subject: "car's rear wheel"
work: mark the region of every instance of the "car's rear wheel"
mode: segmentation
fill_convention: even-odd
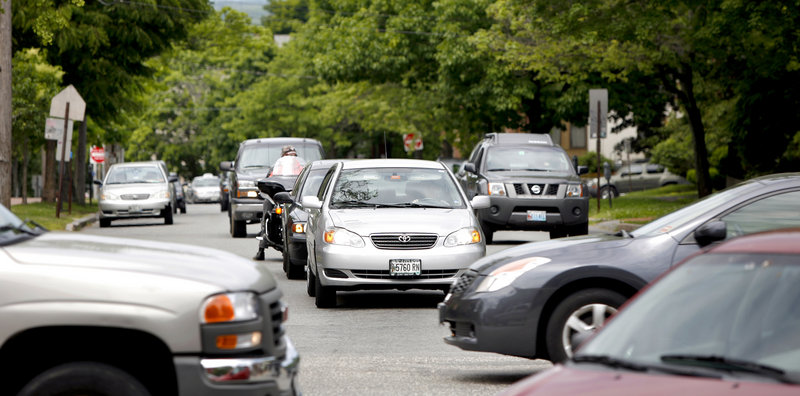
[[[307,259],[306,272],[307,287],[306,289],[308,296],[312,297],[316,297],[316,278],[314,274],[310,268],[310,264]]]
[[[110,365],[96,362],[73,362],[54,367],[40,374],[27,383],[17,395],[24,396],[59,395],[72,396],[85,395],[108,396],[146,396],[150,394],[142,383],[128,373]]]
[[[237,238],[241,238],[246,236],[246,222],[243,220],[236,220],[231,217],[230,222],[230,232],[232,237]]]
[[[171,207],[171,204],[161,211],[164,218],[164,224],[169,225],[173,224],[173,211]]]
[[[331,308],[336,306],[336,293],[335,289],[329,286],[323,286],[320,281],[319,277],[315,277],[315,303],[318,308]]]
[[[547,351],[551,361],[555,363],[561,362],[569,358],[582,340],[595,331],[626,301],[626,297],[616,292],[605,289],[586,289],[574,293],[566,298],[555,308],[548,321],[546,331],[546,341]]]
[[[608,199],[610,193],[612,197],[618,197],[618,192],[615,187],[611,186],[605,186],[600,189],[600,195],[601,199]]]

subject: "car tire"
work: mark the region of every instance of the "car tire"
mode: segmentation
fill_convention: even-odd
[[[615,198],[619,196],[618,192],[616,188],[612,186],[605,186],[600,189],[600,191],[599,195],[601,199],[608,199],[609,192],[612,196],[612,198]]]
[[[186,204],[187,203],[183,202],[180,207],[180,210],[181,214],[186,214]]]
[[[327,286],[323,286],[320,281],[319,277],[314,277],[315,291],[315,305],[319,308],[332,308],[336,306],[336,291],[334,288]]]
[[[494,243],[493,242],[493,236],[494,230],[489,226],[484,223],[481,223],[481,228],[483,232],[485,240],[486,245]]]
[[[100,218],[99,221],[99,226],[102,228],[109,227],[111,224],[111,219],[105,218]]]
[[[242,238],[246,236],[246,222],[243,220],[234,220],[232,217],[230,220],[230,232],[232,237],[237,238]]]
[[[307,282],[306,289],[308,297],[316,297],[316,278],[314,274],[311,270],[307,261],[306,280]]]
[[[561,228],[549,231],[549,235],[551,240],[554,239],[566,237],[569,233],[564,229]]]
[[[560,363],[572,356],[572,351],[580,345],[573,345],[574,336],[580,332],[568,325],[570,321],[578,320],[593,332],[600,327],[603,323],[594,323],[595,309],[600,309],[603,316],[604,321],[613,314],[628,299],[621,294],[607,289],[586,289],[571,294],[556,306],[548,321],[546,331],[546,343],[548,356],[553,363]]]
[[[38,375],[25,385],[17,395],[22,396],[63,395],[79,395],[88,394],[102,396],[146,396],[150,395],[145,386],[133,376],[122,370],[106,364],[95,362],[73,362],[60,365],[49,369]]]
[[[169,225],[173,224],[173,211],[171,207],[171,205],[170,205],[161,211],[164,218],[164,224]]]
[[[584,223],[583,223],[575,225],[569,226],[568,231],[568,235],[570,236],[574,236],[587,235],[588,233],[588,222]]]

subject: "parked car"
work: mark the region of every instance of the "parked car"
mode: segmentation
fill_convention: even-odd
[[[307,260],[306,237],[305,229],[307,224],[308,212],[299,202],[301,197],[305,195],[317,196],[324,177],[330,168],[341,160],[318,160],[307,164],[297,179],[290,191],[276,194],[274,198],[282,207],[281,213],[282,225],[282,237],[283,247],[282,251],[283,261],[283,269],[289,279],[300,279],[305,278],[305,267]]]
[[[474,261],[485,254],[485,244],[473,210],[488,207],[488,197],[480,196],[469,202],[454,177],[444,164],[434,161],[399,159],[376,159],[339,162],[327,171],[317,195],[304,195],[300,202],[309,213],[305,231],[308,255],[307,282],[308,295],[315,297],[317,308],[336,306],[336,291],[341,290],[378,289],[426,289],[445,290]]]
[[[668,169],[661,165],[649,163],[636,163],[634,164],[624,165],[614,174],[613,174],[608,182],[602,176],[600,179],[600,190],[601,198],[606,199],[609,193],[614,197],[618,196],[622,193],[651,189],[676,184],[690,184],[686,179],[678,175],[671,173]],[[590,196],[597,196],[597,179],[588,179],[586,183]]]
[[[224,161],[220,163],[220,170],[231,172],[230,182],[229,219],[230,233],[234,238],[246,237],[246,224],[259,223],[262,217],[263,202],[256,185],[256,180],[267,176],[270,169],[280,156],[281,148],[286,145],[291,145],[295,147],[298,155],[306,162],[324,158],[324,151],[320,142],[314,139],[302,138],[263,138],[259,139],[250,139],[242,142],[239,147],[235,161]]]
[[[216,203],[220,202],[220,191],[219,187],[220,183],[220,178],[210,173],[205,173],[204,175],[194,177],[187,191],[189,202],[194,203]]]
[[[502,396],[575,395],[716,395],[737,395],[748,396],[800,394],[800,268],[800,229],[788,231],[761,233],[733,239],[692,258],[672,270],[633,299],[566,363],[526,378],[502,392]]]
[[[210,248],[150,241],[95,236],[78,233],[52,232],[26,225],[0,204],[0,368],[2,375],[0,394],[25,396],[44,395],[217,395],[300,395],[297,383],[299,356],[285,332],[287,307],[275,280],[268,269],[236,255]]]
[[[173,213],[177,213],[178,209],[182,214],[186,214],[186,201],[182,183],[180,182],[176,173],[170,173],[170,181],[173,187],[173,191],[175,192],[175,200],[176,210],[173,211]]]
[[[494,231],[507,229],[549,231],[551,239],[571,235],[584,235],[588,233],[588,195],[579,175],[587,172],[588,168],[584,166],[575,167],[568,155],[561,147],[554,145],[548,134],[491,133],[475,146],[467,162],[462,166],[463,172],[459,171],[459,180],[468,197],[479,195],[489,195],[491,206],[478,211],[478,218],[488,243],[492,243]]]
[[[105,177],[104,181],[95,181],[101,188],[98,202],[100,227],[110,227],[111,220],[150,217],[162,217],[165,224],[173,224],[173,203],[175,198],[173,182],[178,179],[174,177],[169,177],[165,169],[156,161],[117,163],[111,166]]]
[[[649,223],[629,233],[624,231],[611,235],[592,235],[523,244],[488,256],[477,261],[454,283],[444,303],[439,304],[439,320],[450,328],[452,334],[444,339],[446,343],[468,350],[493,352],[530,358],[539,358],[560,362],[572,355],[572,334],[593,331],[630,297],[673,265],[710,243],[739,235],[779,228],[800,226],[800,173],[773,175],[752,179],[708,197]]]

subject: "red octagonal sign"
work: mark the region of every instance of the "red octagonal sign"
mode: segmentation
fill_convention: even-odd
[[[93,146],[90,151],[90,156],[91,160],[95,163],[100,163],[104,162],[105,155],[104,154],[104,148],[102,147],[95,147]]]

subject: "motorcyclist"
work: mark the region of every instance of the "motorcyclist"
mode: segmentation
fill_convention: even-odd
[[[290,145],[282,147],[281,156],[276,162],[269,173],[268,177],[277,176],[294,176],[299,175],[304,166],[304,162],[297,155],[296,149]],[[253,259],[256,260],[264,260],[265,256],[264,252],[269,246],[267,227],[270,215],[275,204],[270,197],[264,200],[262,211],[261,227],[259,235],[259,244],[257,252]]]

